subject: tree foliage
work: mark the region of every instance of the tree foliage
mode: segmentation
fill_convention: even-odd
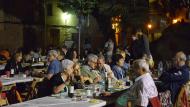
[[[96,3],[97,3],[96,0],[60,0],[60,4],[57,6],[60,8],[64,11],[76,12],[74,13],[78,14],[86,15],[92,12],[95,7]]]

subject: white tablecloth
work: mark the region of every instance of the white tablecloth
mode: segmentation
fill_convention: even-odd
[[[33,78],[31,77],[23,77],[15,76],[17,77],[12,77],[8,78],[0,77],[0,81],[2,82],[2,85],[9,85],[17,83],[28,82],[33,81]]]
[[[91,103],[88,101],[72,101],[72,99],[70,98],[60,98],[49,96],[47,97],[45,97],[32,100],[21,103],[10,105],[6,107],[101,107],[106,105],[106,102],[102,100],[97,100],[97,102],[95,103]]]
[[[30,66],[34,67],[43,67],[44,66],[44,62],[38,62],[40,63],[35,63]]]

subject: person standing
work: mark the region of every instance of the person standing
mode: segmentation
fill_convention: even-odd
[[[114,47],[114,43],[112,39],[110,37],[107,42],[106,42],[104,47],[106,52],[106,62],[108,62],[108,64],[111,60],[113,53]]]

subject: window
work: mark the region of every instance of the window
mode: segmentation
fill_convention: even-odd
[[[52,16],[53,14],[53,9],[52,6],[53,8],[52,4],[47,4],[47,16]]]

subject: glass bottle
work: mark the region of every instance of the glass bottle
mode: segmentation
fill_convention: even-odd
[[[73,82],[71,82],[69,88],[68,93],[68,97],[72,98],[74,95],[74,86]]]
[[[109,89],[109,80],[107,74],[107,72],[105,72],[105,91],[108,91]]]
[[[12,66],[14,65],[11,65],[10,70],[10,77],[14,77],[15,71],[14,67]]]

